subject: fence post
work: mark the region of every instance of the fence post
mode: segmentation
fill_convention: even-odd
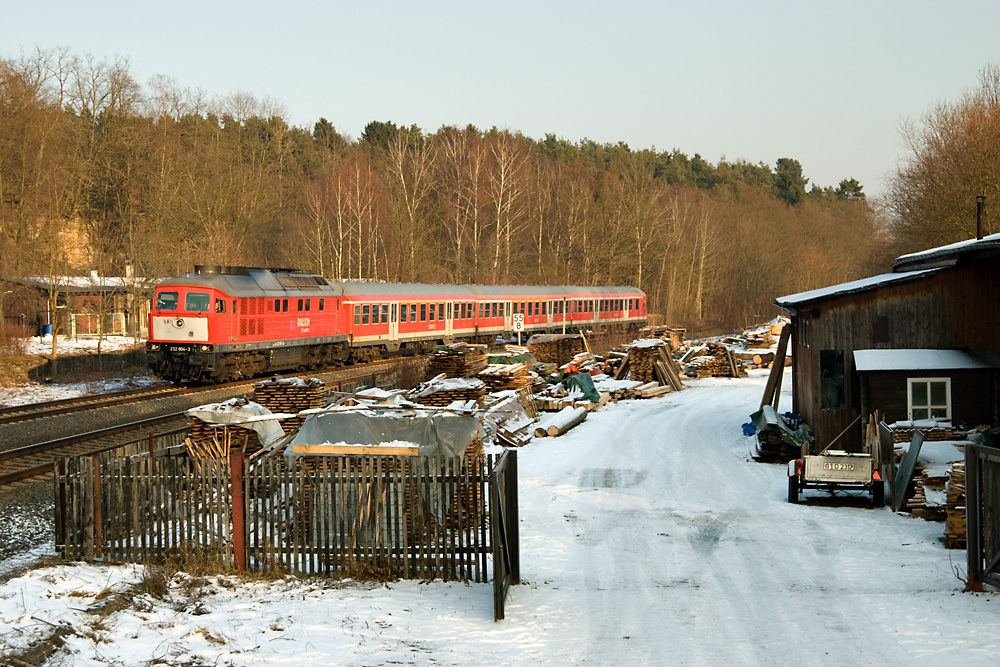
[[[520,584],[519,551],[519,522],[518,499],[518,482],[517,449],[506,450],[509,457],[509,463],[505,472],[506,479],[504,483],[506,507],[505,516],[507,525],[506,536],[510,547],[509,551],[510,563],[511,584]]]
[[[967,573],[966,592],[979,592],[983,591],[981,576],[982,543],[980,539],[982,532],[980,522],[981,514],[980,459],[978,446],[967,444],[965,448],[966,498],[966,525]]]
[[[103,559],[103,523],[102,500],[101,477],[101,465],[99,456],[92,456],[94,478],[93,482],[94,524],[94,559]]]
[[[246,533],[244,491],[244,468],[245,456],[242,451],[234,450],[230,452],[231,494],[232,506],[231,510],[233,545],[236,569],[243,573],[246,569]]]

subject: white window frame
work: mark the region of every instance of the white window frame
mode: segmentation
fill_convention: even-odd
[[[919,409],[926,409],[928,412],[927,420],[931,418],[930,414],[933,409],[942,408],[945,410],[945,415],[939,419],[951,420],[951,402],[952,397],[950,377],[925,377],[921,378],[907,378],[907,403],[908,415],[910,420],[914,420],[913,389],[914,385],[919,384],[924,384],[927,388],[928,405],[915,406]],[[945,388],[946,400],[944,405],[930,404],[931,391],[930,386],[931,383],[945,383]]]

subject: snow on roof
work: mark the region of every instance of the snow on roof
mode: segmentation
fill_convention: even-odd
[[[896,260],[896,264],[908,263],[917,260],[921,260],[939,256],[945,256],[959,254],[964,250],[972,249],[974,246],[985,247],[993,247],[1000,246],[1000,233],[985,236],[981,239],[971,239],[950,244],[914,253],[899,256]]]
[[[884,285],[916,279],[922,277],[939,270],[939,267],[921,270],[898,273],[888,273],[818,289],[808,291],[777,298],[775,304],[783,308],[794,307],[800,304],[827,298],[832,296],[870,290]]]
[[[1000,367],[1000,361],[993,352],[940,349],[868,349],[870,350],[854,350],[855,367],[858,372],[903,370],[908,371],[926,371],[972,369],[987,369]]]

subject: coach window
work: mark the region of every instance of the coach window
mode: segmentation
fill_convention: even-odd
[[[405,304],[400,304],[400,323],[406,323],[407,321],[408,306],[404,303]]]
[[[436,318],[436,304],[432,302],[429,306],[429,320],[433,322]]]
[[[547,311],[547,302],[543,301],[541,304],[541,313],[542,317],[547,315],[546,309]]]
[[[410,322],[417,322],[417,304],[413,303],[415,304],[410,304]]]
[[[420,322],[427,322],[427,303],[420,303]]]
[[[384,324],[389,322],[389,305],[384,303],[381,307],[381,320]]]
[[[459,319],[466,319],[466,304],[467,303],[463,302],[458,305]]]
[[[362,320],[360,324],[365,325],[369,324],[370,318],[370,305],[366,304],[362,306]]]
[[[354,310],[354,324],[358,326],[361,322],[361,305],[355,305]]]
[[[441,302],[438,306],[438,321],[444,321],[445,317],[445,304]]]

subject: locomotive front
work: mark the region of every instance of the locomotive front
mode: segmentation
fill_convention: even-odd
[[[195,278],[185,284],[175,280],[166,282],[156,288],[154,306],[150,314],[149,339],[147,346],[147,363],[156,376],[175,382],[185,379],[199,379],[215,367],[217,359],[212,333],[219,331],[219,318],[226,316],[226,295]]]

